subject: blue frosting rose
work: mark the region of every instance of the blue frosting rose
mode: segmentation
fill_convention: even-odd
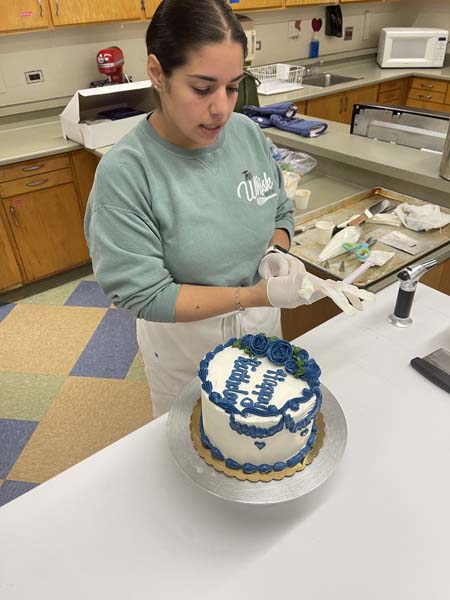
[[[254,336],[249,345],[251,350],[255,356],[266,356],[268,347],[269,347],[270,343],[268,339],[264,334],[261,333]]]
[[[309,355],[307,351],[303,349],[301,349],[297,356],[298,356],[299,359],[303,361],[307,361],[309,359]]]
[[[304,367],[305,371],[304,377],[305,379],[314,380],[318,380],[321,374],[321,370],[320,368],[314,359],[310,359],[304,363]]]
[[[241,347],[251,346],[250,345],[253,338],[253,335],[250,334],[244,335],[241,340]]]
[[[289,342],[279,339],[270,343],[269,347],[267,351],[267,356],[272,363],[279,366],[283,365],[292,358],[293,352],[292,346]]]
[[[285,363],[284,367],[287,372],[291,374],[293,374],[297,372],[298,368],[298,364],[296,360],[294,359],[290,359]]]

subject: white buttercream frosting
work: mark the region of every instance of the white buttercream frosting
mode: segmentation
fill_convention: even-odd
[[[218,392],[222,397],[227,387],[227,381],[232,382],[231,390],[238,395],[234,406],[241,414],[233,416],[238,423],[267,430],[276,426],[283,420],[283,428],[270,436],[251,437],[236,431],[230,427],[230,414],[209,399],[209,394],[202,389],[201,393],[202,413],[204,431],[211,444],[219,450],[225,458],[230,458],[241,464],[250,463],[256,465],[267,464],[271,465],[287,460],[298,453],[306,444],[310,436],[313,425],[312,420],[301,430],[293,433],[287,429],[284,423],[285,415],[289,415],[295,423],[305,418],[313,409],[316,403],[315,394],[307,401],[300,404],[298,410],[292,410],[285,406],[288,401],[302,396],[302,391],[308,386],[305,382],[287,373],[282,367],[278,367],[265,357],[252,357],[253,361],[259,363],[256,367],[251,362],[244,369],[246,381],[236,382],[232,375],[233,369],[240,364],[239,356],[248,361],[250,357],[240,348],[228,347],[216,354],[209,364],[207,380],[211,382],[213,392]],[[245,413],[245,409],[253,403],[264,409],[270,405],[276,407],[278,414],[264,416]],[[261,395],[263,381],[274,381],[265,394]]]

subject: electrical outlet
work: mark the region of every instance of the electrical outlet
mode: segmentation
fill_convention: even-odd
[[[257,40],[256,43],[256,51],[260,51],[262,48],[262,42],[259,40]]]
[[[345,27],[344,34],[344,41],[348,41],[352,40],[353,36],[353,26],[349,26],[351,27]]]
[[[44,81],[43,71],[41,70],[32,70],[34,71],[29,71],[24,73],[27,84],[42,82]]]

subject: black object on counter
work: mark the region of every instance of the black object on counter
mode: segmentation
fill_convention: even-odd
[[[450,353],[443,348],[441,348],[422,358],[418,357],[413,358],[410,363],[413,368],[439,387],[450,393]]]
[[[341,38],[342,36],[343,21],[341,8],[338,4],[334,6],[326,6],[326,25],[325,32],[327,36],[331,36]]]

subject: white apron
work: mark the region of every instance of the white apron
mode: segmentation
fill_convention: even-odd
[[[167,412],[176,396],[197,374],[200,360],[209,351],[213,350],[217,345],[225,342],[232,337],[241,337],[248,333],[264,333],[269,336],[281,336],[281,325],[280,310],[272,307],[247,308],[240,312],[233,312],[199,321],[184,323],[167,323],[151,322],[141,319],[136,320],[137,340],[144,359],[146,375],[150,385],[154,419]]]

